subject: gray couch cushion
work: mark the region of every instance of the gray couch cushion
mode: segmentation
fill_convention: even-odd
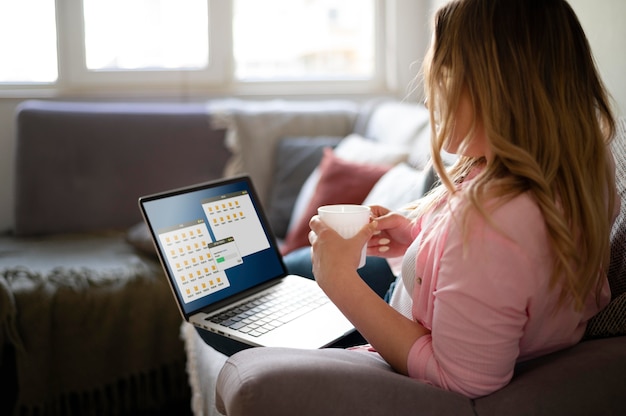
[[[212,129],[205,103],[162,103],[92,103],[43,101],[23,102],[17,110],[17,129],[15,187],[15,232],[20,235],[78,232],[127,227],[142,220],[136,203],[139,196],[220,177],[230,154],[224,145],[224,131]]]

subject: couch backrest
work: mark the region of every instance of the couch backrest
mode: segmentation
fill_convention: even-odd
[[[224,147],[224,131],[212,129],[205,103],[98,103],[46,101],[33,100],[22,103],[16,111],[17,129],[15,163],[15,234],[26,235],[89,231],[127,227],[142,220],[136,203],[139,196],[221,177],[230,152]]]

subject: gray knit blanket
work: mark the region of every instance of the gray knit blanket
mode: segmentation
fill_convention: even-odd
[[[93,236],[70,236],[29,239],[0,238],[0,349],[0,360],[9,359],[7,346],[14,347],[17,372],[18,395],[15,413],[22,415],[59,415],[90,414],[107,415],[130,414],[149,409],[156,409],[173,396],[184,397],[188,389],[184,368],[185,362],[184,347],[179,335],[181,320],[165,278],[158,263],[135,252],[118,233]]]

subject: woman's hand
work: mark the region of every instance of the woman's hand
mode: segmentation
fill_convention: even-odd
[[[373,220],[366,225],[352,238],[345,239],[322,221],[318,215],[312,217],[309,224],[311,231],[308,236],[312,247],[312,258],[313,272],[319,285],[328,293],[330,283],[335,286],[343,279],[358,277],[357,270],[363,246],[367,243],[367,254],[377,256],[391,258],[402,256],[412,241],[411,234],[412,221],[399,214],[380,206],[370,206]]]
[[[380,206],[370,206],[373,220],[377,225],[374,234],[368,242],[367,254],[369,255],[389,258],[402,257],[413,240],[411,233],[412,221],[402,215]]]
[[[352,238],[344,239],[334,230],[321,220],[319,216],[315,215],[311,219],[309,223],[310,228],[309,239],[312,249],[312,266],[316,281],[328,295],[333,288],[341,286],[341,280],[353,277],[360,278],[356,272],[360,261],[362,250],[376,230],[376,222],[371,222],[362,227],[360,231]]]

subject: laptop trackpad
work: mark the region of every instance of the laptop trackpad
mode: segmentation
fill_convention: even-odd
[[[332,303],[328,303],[266,334],[262,338],[261,343],[266,346],[315,349],[324,347],[353,331],[354,327],[342,313]]]

